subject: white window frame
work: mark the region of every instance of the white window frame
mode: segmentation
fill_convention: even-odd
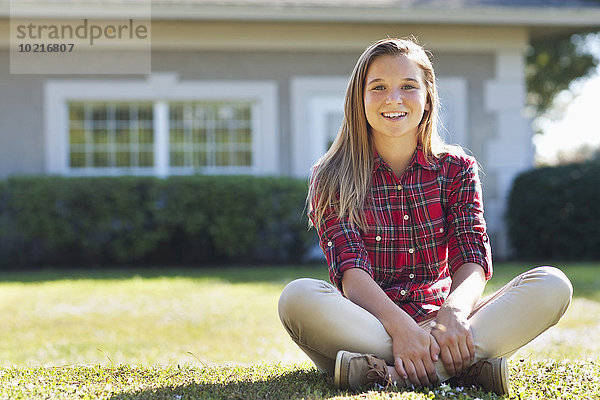
[[[150,75],[147,80],[96,79],[90,80],[49,80],[44,85],[45,169],[48,174],[71,175],[115,175],[130,174],[164,176],[186,172],[181,167],[173,168],[169,167],[169,127],[168,104],[175,101],[216,101],[239,100],[252,102],[252,167],[210,167],[202,168],[202,173],[217,174],[249,173],[259,175],[277,175],[281,173],[278,163],[278,133],[277,84],[273,81],[179,81],[176,73],[159,73]],[[134,102],[149,101],[153,103],[154,127],[154,168],[69,168],[69,125],[68,103],[72,101]],[[198,171],[190,168],[187,172],[192,173]]]
[[[324,120],[326,114],[338,108],[342,112],[348,77],[336,76],[313,77],[299,76],[291,79],[292,115],[292,137],[293,151],[292,174],[298,177],[306,177],[314,163],[326,152],[327,134],[324,129],[325,125]],[[442,77],[437,79],[444,123],[441,129],[440,133],[448,143],[461,145],[465,147],[469,147],[469,139],[467,106],[468,90],[466,78],[458,77]]]
[[[325,127],[324,121],[325,113],[331,111],[336,103],[343,113],[343,106],[348,77],[341,76],[307,77],[298,76],[291,79],[292,131],[292,175],[299,177],[306,177],[314,164],[326,151],[327,135],[323,128]],[[319,110],[319,106],[324,107]]]

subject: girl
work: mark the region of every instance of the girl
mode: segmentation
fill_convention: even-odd
[[[452,379],[455,384],[475,385],[498,394],[509,394],[506,358],[558,321],[570,303],[572,288],[568,278],[558,269],[551,267],[536,268],[517,277],[491,296],[481,299],[485,284],[492,274],[491,252],[483,214],[482,196],[476,161],[458,148],[445,145],[436,131],[439,105],[433,66],[425,51],[411,40],[387,39],[373,44],[360,56],[351,76],[345,97],[345,118],[334,143],[313,169],[308,197],[310,221],[317,230],[329,268],[331,284],[313,279],[299,279],[286,286],[279,300],[280,319],[293,340],[314,362],[320,370],[333,375],[335,384],[343,389],[356,389],[375,385],[428,386]]]

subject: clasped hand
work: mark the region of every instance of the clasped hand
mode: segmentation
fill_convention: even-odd
[[[470,365],[474,358],[475,354],[475,347],[468,320],[466,316],[454,309],[442,307],[438,313],[431,334],[435,339],[440,349],[440,355],[447,373],[451,376],[455,376],[459,374]]]
[[[430,386],[437,383],[438,379],[434,364],[440,357],[449,376],[455,376],[459,374],[470,365],[474,357],[475,351],[474,344],[468,320],[452,310],[442,310],[437,315],[433,329],[429,332],[415,325],[406,330],[392,334],[392,341],[395,365],[395,369],[402,378],[407,379],[415,386]]]

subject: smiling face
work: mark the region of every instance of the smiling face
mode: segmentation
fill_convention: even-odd
[[[427,100],[427,89],[420,69],[415,62],[405,55],[382,55],[373,60],[367,71],[364,90],[364,104],[367,122],[376,145],[380,143],[389,143],[389,140],[400,139],[416,143],[418,128],[424,113],[429,107]]]

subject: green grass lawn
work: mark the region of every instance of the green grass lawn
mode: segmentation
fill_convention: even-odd
[[[370,393],[352,396],[334,389],[327,378],[315,371],[304,355],[291,341],[280,325],[276,309],[278,296],[285,284],[296,277],[313,277],[327,279],[325,267],[302,267],[227,268],[204,270],[100,270],[89,272],[47,271],[32,273],[4,273],[0,281],[0,398],[159,398],[172,399],[195,398],[330,398],[417,399],[446,398],[483,399],[496,397],[471,390],[461,391],[440,386],[432,391]],[[567,314],[559,324],[521,350],[510,362],[512,398],[600,398],[600,270],[600,264],[574,264],[563,268],[574,284],[575,298]],[[498,264],[488,290],[494,290],[525,269],[515,264]]]

